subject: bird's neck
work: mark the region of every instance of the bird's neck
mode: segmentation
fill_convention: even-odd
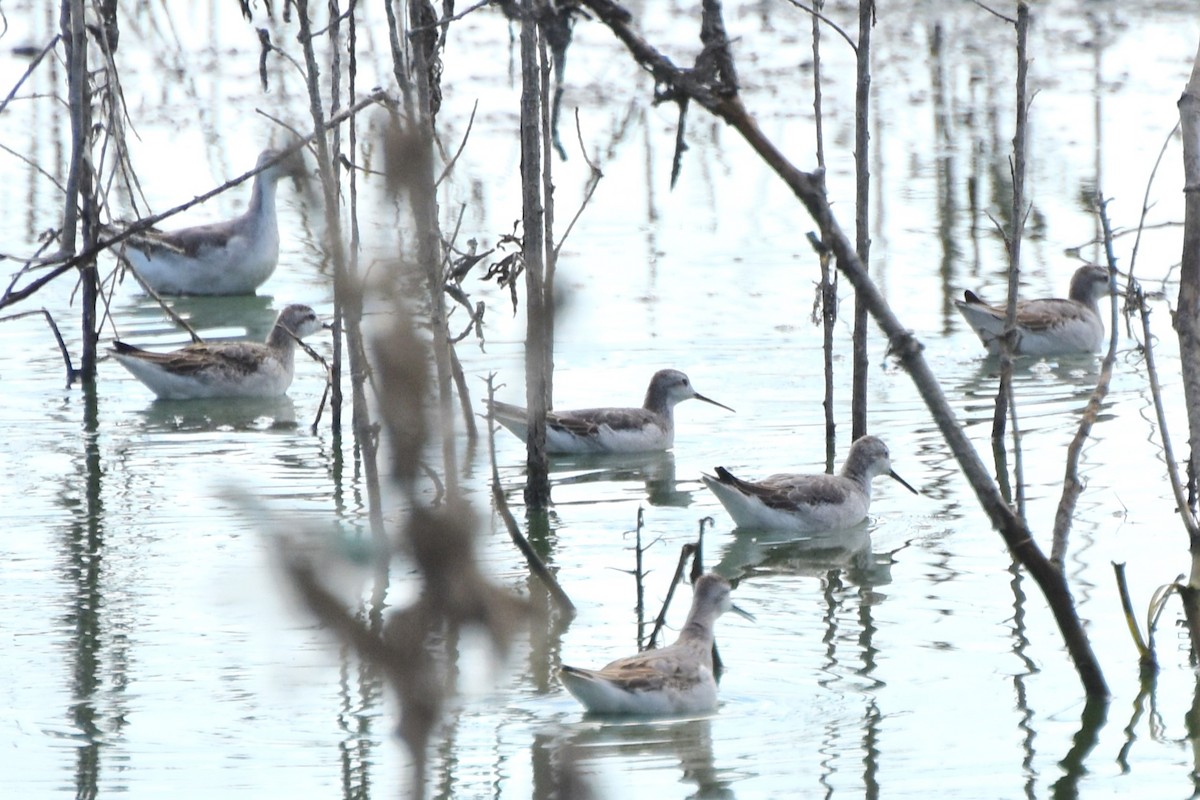
[[[857,459],[850,457],[843,466],[840,475],[845,478],[852,480],[864,487],[869,493],[874,475],[868,468],[868,464],[860,464]]]
[[[246,216],[260,221],[261,224],[274,225],[276,218],[276,178],[265,172],[257,175],[254,180],[250,202],[246,212]]]
[[[266,341],[266,345],[287,355],[294,352],[296,345],[296,339],[283,325],[276,323]]]
[[[660,415],[668,420],[672,420],[674,404],[665,393],[656,393],[653,388],[648,390],[644,399],[643,408],[653,413]]]
[[[1081,304],[1093,310],[1095,312],[1099,314],[1098,297],[1103,295],[1098,296],[1093,281],[1073,280],[1068,293],[1069,299]]]
[[[695,642],[706,648],[710,648],[714,637],[713,628],[714,618],[710,615],[699,616],[691,614],[680,632],[677,642]]]

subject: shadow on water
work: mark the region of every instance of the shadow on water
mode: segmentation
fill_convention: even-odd
[[[1090,699],[1085,702],[1081,715],[1080,727],[1073,738],[1071,747],[1066,755],[1058,762],[1064,773],[1052,786],[1051,796],[1057,799],[1075,798],[1079,796],[1079,782],[1088,772],[1084,765],[1084,761],[1097,744],[1100,731],[1106,722],[1109,703],[1107,699]]]
[[[337,725],[343,736],[338,746],[343,794],[343,798],[370,798],[371,770],[379,758],[377,751],[378,737],[372,726],[376,716],[371,712],[384,702],[384,684],[375,667],[364,660],[353,657],[347,649],[342,649],[338,690],[340,703],[337,715]]]
[[[236,431],[271,430],[293,430],[297,425],[295,403],[288,395],[271,398],[228,398],[193,400],[154,400],[141,413],[147,432],[203,432],[215,430]]]
[[[95,381],[82,384],[83,412],[83,451],[78,463],[77,483],[64,492],[64,500],[70,514],[70,525],[67,531],[64,585],[71,591],[66,620],[70,629],[71,703],[68,714],[75,737],[79,739],[75,772],[76,797],[87,798],[97,797],[102,744],[107,728],[97,701],[102,687],[105,637],[102,613],[105,607],[104,570],[105,541],[101,495],[103,478],[101,451],[98,440],[98,406]],[[117,713],[111,725],[120,728],[123,715]],[[113,681],[123,687],[125,679],[118,677]],[[114,667],[119,666],[123,659],[114,658]]]
[[[1079,356],[1054,360],[1044,359],[1018,358],[1014,364],[1013,381],[1018,416],[1022,419],[1022,430],[1041,427],[1028,421],[1043,417],[1050,417],[1060,424],[1062,420],[1061,413],[1064,407],[1073,409],[1075,414],[1082,413],[1099,379],[1101,365],[1097,357]],[[963,398],[963,425],[991,425],[999,383],[999,359],[991,356],[980,359],[971,373],[963,376],[954,389],[955,396]],[[1110,397],[1102,405],[1099,421],[1111,418],[1111,410],[1115,401]]]
[[[654,506],[687,507],[691,504],[694,492],[677,488],[675,456],[671,451],[639,454],[591,454],[552,457],[549,465],[552,487],[596,483],[621,483],[640,482],[644,484],[648,503]]]
[[[244,295],[208,297],[196,296],[166,297],[165,302],[201,336],[207,338],[243,338],[255,341],[264,341],[271,330],[278,311],[275,307],[275,299],[268,295]],[[188,336],[165,313],[153,299],[147,296],[140,295],[121,311],[121,337],[137,345],[137,339],[152,336]]]
[[[825,578],[830,571],[844,572],[848,580],[859,586],[883,585],[891,582],[891,553],[872,553],[868,522],[849,529],[811,534],[780,531],[761,531],[739,528],[734,530],[732,541],[726,545],[716,570],[731,579],[753,572],[768,572]]]
[[[732,799],[735,795],[731,785],[745,776],[737,769],[716,767],[710,717],[649,720],[636,719],[608,720],[602,717],[587,716],[577,725],[540,732],[535,735],[532,755],[535,765],[533,798],[561,797],[560,787],[553,784],[554,777],[548,769],[537,769],[538,763],[547,764],[564,752],[572,754],[579,771],[585,775],[590,772],[589,765],[602,764],[620,765],[625,771],[642,760],[648,765],[657,765],[665,755],[677,759],[681,770],[681,782],[696,786],[694,797]]]
[[[875,692],[846,691],[863,680],[875,691],[885,684],[875,676],[878,650],[873,642],[877,627],[873,617],[873,608],[879,598],[866,586],[860,586],[857,592],[849,591],[842,579],[842,569],[832,568],[821,575],[822,595],[824,605],[822,642],[824,646],[822,666],[817,683],[825,690],[859,697],[863,702],[857,726],[860,737],[856,746],[845,744],[842,740],[848,737],[847,726],[832,720],[823,727],[820,740],[821,772],[818,780],[829,796],[835,793],[835,778],[839,773],[857,770],[860,765],[864,797],[879,798],[880,734],[885,715],[880,710]],[[850,766],[844,770],[840,765],[852,751],[859,758],[850,758]],[[854,683],[847,683],[849,675],[855,676]]]

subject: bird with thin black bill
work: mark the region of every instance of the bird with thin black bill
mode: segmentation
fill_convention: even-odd
[[[739,527],[790,530],[809,532],[850,528],[866,519],[871,503],[873,478],[886,474],[915,494],[916,490],[892,470],[888,448],[878,437],[867,435],[855,440],[839,475],[778,473],[759,481],[748,481],[736,477],[724,467],[717,467],[715,476],[704,474],[701,479],[716,496]]]
[[[116,340],[109,352],[118,362],[163,400],[235,397],[275,397],[285,393],[293,381],[296,341],[325,327],[311,307],[295,304],[282,309],[265,342],[234,341],[191,344],[181,349],[166,353],[147,351]]]
[[[608,407],[546,412],[546,452],[552,454],[618,453],[637,453],[669,450],[674,444],[674,407],[684,400],[695,399],[732,411],[732,409],[697,392],[686,374],[676,369],[664,369],[654,373],[641,408]],[[496,421],[522,439],[527,440],[528,420],[526,408],[492,400],[491,407]]]
[[[730,582],[715,573],[707,573],[697,579],[693,588],[693,599],[687,620],[677,639],[672,645],[616,660],[599,669],[586,669],[563,665],[559,674],[564,686],[589,712],[600,714],[652,715],[671,715],[711,711],[717,707],[718,690],[712,659],[715,620],[725,612],[732,611],[751,620],[753,616],[732,604]]]

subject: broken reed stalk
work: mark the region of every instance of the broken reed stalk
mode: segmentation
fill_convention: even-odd
[[[1189,461],[1193,466],[1200,463],[1200,51],[1198,51],[1187,83],[1178,104],[1182,131],[1185,210],[1180,284],[1177,307],[1173,320],[1179,343],[1180,358],[1188,426]],[[1188,529],[1191,569],[1186,586],[1180,589],[1194,653],[1200,650],[1200,531],[1193,527]],[[1193,483],[1189,488],[1189,498],[1195,498],[1195,487]]]
[[[869,123],[871,30],[874,22],[875,0],[859,0],[859,25],[856,51],[855,140],[855,211],[856,251],[864,272],[870,270],[870,212]],[[867,341],[868,310],[864,301],[856,292],[854,312],[851,414],[852,418],[851,442],[867,434],[867,393],[869,361]]]
[[[834,414],[834,335],[837,318],[837,273],[831,262],[832,258],[830,249],[823,246],[822,251],[818,257],[820,265],[820,302],[823,342],[824,397],[823,402],[825,425],[825,438],[826,450],[825,455],[826,473],[833,474],[836,456],[836,424]]]
[[[704,572],[703,558],[704,548],[704,534],[706,527],[715,524],[715,520],[711,517],[707,516],[701,518],[698,522],[698,535],[688,579],[694,583]]]
[[[1056,511],[1051,554],[1051,562],[1060,570],[1064,569],[1068,536],[1077,501],[1084,487],[1078,476],[1078,464],[1082,449],[1096,420],[1108,391],[1115,361],[1118,338],[1118,295],[1114,290],[1111,294],[1110,334],[1109,345],[1102,363],[1100,376],[1081,417],[1076,433],[1068,447],[1062,495]],[[1112,233],[1106,210],[1106,202],[1101,198],[1098,209],[1103,229],[1110,271],[1110,285],[1115,283],[1115,256],[1112,249]]]
[[[527,437],[527,481],[523,499],[529,511],[543,513],[550,501],[548,465],[545,441],[546,413],[552,402],[548,392],[549,378],[545,371],[552,362],[546,351],[550,347],[545,276],[544,209],[542,191],[541,123],[543,116],[540,111],[541,83],[537,60],[539,34],[534,0],[521,0],[520,43],[522,86],[520,104],[521,177],[522,191],[522,248],[526,293],[526,337],[525,362],[526,403],[529,423]]]
[[[44,307],[40,309],[0,317],[0,323],[36,315],[43,315],[57,342],[66,368],[66,387],[69,388],[79,376],[78,371],[73,367],[69,351],[58,327],[49,311]]]
[[[836,271],[832,268],[830,250],[825,243],[813,243],[819,258],[820,272],[819,295],[818,299],[823,337],[823,358],[824,392],[823,406],[825,423],[826,472],[833,473],[836,454],[836,425],[834,415],[834,361],[833,344],[837,313],[837,292]],[[813,99],[816,162],[819,170],[825,168],[822,105],[821,60],[821,14],[825,0],[815,0],[813,9],[809,10],[812,23],[813,79]]]
[[[493,408],[494,396],[493,382],[495,377],[492,373],[487,379],[488,395],[488,411],[487,416],[489,453],[492,476],[491,483],[492,495],[497,510],[504,522],[513,542],[525,558],[531,573],[540,580],[554,601],[560,612],[572,618],[575,614],[576,608],[553,574],[522,533],[516,520],[509,509],[500,481],[495,453],[494,441],[496,428]]]
[[[332,349],[332,365],[328,374],[328,382],[318,415],[328,395],[331,401],[331,427],[336,433],[341,431],[343,398],[341,384],[344,356],[341,335],[343,324],[343,310],[335,290],[334,317],[334,333]],[[350,240],[347,269],[348,275],[357,275],[359,271],[360,231],[358,219],[357,169],[353,165],[348,171],[349,185],[349,208]],[[330,2],[332,51],[331,113],[336,114],[340,105],[338,93],[340,85],[340,48],[337,41],[338,20],[336,0]],[[356,47],[356,0],[350,0],[346,14],[348,42],[348,97],[353,99],[356,89],[357,62]],[[353,161],[357,163],[357,118],[353,116],[348,119],[349,152]],[[335,129],[334,153],[340,153],[340,126]],[[316,421],[312,429],[316,432]]]
[[[335,271],[335,297],[343,311],[341,319],[346,337],[352,380],[352,416],[356,439],[361,449],[364,478],[367,487],[368,515],[373,538],[380,554],[390,552],[391,545],[384,524],[378,463],[378,443],[364,388],[367,371],[367,361],[361,325],[363,297],[355,276],[350,274],[344,244],[340,210],[340,195],[332,162],[333,155],[326,137],[330,124],[325,120],[319,83],[319,74],[308,11],[308,0],[297,0],[295,6],[307,71],[306,78],[313,129],[310,139],[315,143],[326,225],[326,246]],[[386,580],[385,560],[376,565],[376,580]]]
[[[554,280],[559,249],[554,242],[554,226],[555,210],[552,166],[555,150],[551,138],[557,138],[556,128],[557,120],[551,120],[550,76],[551,68],[548,52],[546,28],[539,26],[537,39],[539,67],[537,74],[539,90],[538,95],[540,118],[542,164],[541,168],[543,207],[543,224],[544,270],[542,278],[542,338],[539,356],[542,360],[541,371],[547,409],[553,408],[553,398],[555,306],[554,299]],[[547,10],[555,10],[552,4],[546,6]],[[566,10],[558,9],[557,13],[566,14]]]
[[[1011,552],[1038,584],[1055,618],[1086,693],[1093,698],[1108,697],[1108,689],[1086,633],[1077,614],[1064,575],[1050,564],[1024,521],[1012,513],[959,422],[922,353],[922,345],[900,321],[863,268],[852,245],[835,218],[826,197],[823,170],[811,173],[798,170],[763,132],[744,106],[737,92],[700,80],[694,73],[680,69],[636,32],[630,12],[612,0],[582,0],[583,4],[625,45],[635,60],[654,77],[658,84],[690,98],[735,129],[791,190],[813,218],[836,257],[838,268],[865,300],[868,309],[889,341],[889,351],[908,373],[986,513]]]
[[[405,122],[401,135],[409,142],[405,152],[412,158],[411,163],[400,165],[409,183],[409,197],[414,226],[417,262],[423,270],[429,299],[429,310],[436,375],[438,423],[435,429],[439,433],[447,492],[452,496],[458,495],[458,470],[454,431],[451,343],[447,317],[442,250],[443,239],[438,212],[434,168],[435,139],[433,125],[441,90],[430,82],[437,53],[427,38],[416,37],[411,41],[412,67],[408,72],[416,93],[417,107]],[[415,13],[420,4],[409,6],[410,14]]]
[[[635,569],[634,574],[635,578],[637,631],[636,638],[637,649],[640,653],[643,649],[645,618],[644,617],[644,568],[643,561],[644,551],[642,545],[642,534],[644,527],[644,510],[640,505],[637,514],[637,524],[635,532]]]
[[[656,648],[658,635],[665,624],[665,619],[677,585],[681,582],[685,566],[688,560],[696,551],[696,543],[687,543],[682,546],[679,559],[662,607],[656,619],[646,646],[647,650]]]
[[[1002,338],[1000,356],[1001,376],[996,398],[993,418],[992,437],[995,442],[1003,442],[1007,407],[1012,400],[1013,358],[1016,348],[1018,335],[1015,327],[1021,260],[1021,249],[1026,214],[1025,201],[1026,150],[1028,130],[1028,106],[1027,95],[1029,10],[1027,3],[1022,0],[1018,4],[1018,16],[1016,22],[1016,47],[1017,63],[1016,86],[1016,126],[1013,143],[1012,179],[1013,183],[1011,231],[1006,238],[1009,255],[1008,286],[1005,322],[1005,334]]]
[[[1129,631],[1139,655],[1139,664],[1144,673],[1156,673],[1159,667],[1154,653],[1143,637],[1139,628],[1131,599],[1129,594],[1124,563],[1112,562],[1115,577],[1123,613]]]
[[[93,250],[98,236],[98,206],[92,169],[92,98],[88,60],[88,38],[85,26],[85,3],[81,0],[63,0],[61,17],[63,42],[66,46],[69,114],[71,125],[71,162],[64,205],[62,247],[65,252],[74,252],[76,248],[76,224],[82,221],[83,251]],[[82,352],[79,373],[85,380],[94,379],[96,372],[98,329],[96,313],[99,287],[95,257],[78,262],[82,286],[81,309]]]

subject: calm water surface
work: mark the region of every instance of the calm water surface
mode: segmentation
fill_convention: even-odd
[[[540,543],[581,612],[565,631],[528,630],[502,665],[468,641],[462,646],[463,693],[433,745],[429,789],[440,797],[548,797],[547,766],[568,743],[600,797],[894,797],[1193,796],[1196,762],[1183,718],[1196,692],[1175,605],[1161,619],[1157,643],[1164,669],[1150,695],[1139,698],[1136,656],[1119,611],[1110,562],[1127,562],[1135,606],[1187,568],[1186,537],[1172,510],[1141,354],[1123,330],[1113,387],[1080,466],[1087,484],[1070,534],[1069,580],[1114,696],[1099,720],[1088,710],[1043,599],[991,530],[905,374],[885,359],[885,342],[872,330],[871,423],[920,497],[880,480],[868,524],[837,536],[801,537],[738,531],[698,477],[719,463],[744,476],[824,468],[820,332],[810,321],[816,270],[804,236],[813,223],[734,135],[693,108],[680,184],[668,189],[675,109],[648,105],[651,86],[596,23],[578,23],[565,106],[579,109],[583,141],[606,175],[562,252],[555,405],[638,404],[653,370],[674,365],[737,414],[696,402],[680,406],[674,452],[630,461],[564,460],[554,465],[552,530]],[[331,432],[328,416],[310,433],[324,384],[321,367],[301,357],[289,397],[263,403],[159,403],[116,363],[102,362],[96,388],[64,387],[63,364],[40,318],[3,322],[0,489],[8,529],[0,544],[0,779],[4,796],[396,797],[404,792],[407,755],[392,733],[397,708],[378,680],[299,609],[273,562],[273,531],[366,531],[366,491],[352,442]],[[949,301],[968,286],[1001,297],[1005,252],[989,218],[1006,219],[1014,54],[1010,29],[975,6],[881,4],[874,42],[872,270],[901,319],[917,332],[968,434],[987,452],[995,376]],[[1039,9],[1033,43],[1032,234],[1024,250],[1027,295],[1063,294],[1074,264],[1069,249],[1096,260],[1095,221],[1082,200],[1100,186],[1117,229],[1135,227],[1155,158],[1172,127],[1200,29],[1190,4],[1137,10],[1092,3]],[[290,68],[274,63],[268,95],[257,84],[257,36],[228,3],[141,12],[126,23],[118,57],[132,125],[131,154],[152,210],[164,210],[245,170],[276,131],[256,107],[301,128],[309,124],[304,88]],[[559,662],[596,665],[636,648],[633,536],[638,510],[644,510],[649,614],[659,606],[680,548],[711,515],[705,558],[738,583],[736,600],[759,620],[723,619],[718,635],[726,666],[720,712],[693,720],[610,722],[586,718],[553,676]],[[489,247],[519,216],[516,92],[506,72],[508,26],[490,10],[451,26],[440,123],[445,143],[458,143],[478,102],[471,138],[440,199],[448,231],[465,203],[462,232]],[[748,108],[801,167],[813,166],[809,21],[785,4],[726,4]],[[1047,549],[1066,451],[1099,368],[1092,359],[1023,363],[1017,377],[1028,519]],[[263,336],[281,305],[300,301],[331,312],[332,292],[312,195],[290,183],[281,185],[282,264],[256,298],[175,301],[205,336]],[[487,345],[460,345],[472,392],[496,371],[502,399],[523,399],[523,311],[514,317],[505,292],[472,276],[465,288],[488,305]],[[844,229],[852,228],[853,72],[846,45],[826,31],[825,129],[830,191]],[[47,180],[8,152],[0,154],[0,251],[25,255],[60,216],[56,191]],[[62,72],[47,63],[0,118],[2,143],[56,174],[67,121],[44,99]],[[485,448],[463,449],[463,483],[482,521],[478,547],[490,576],[519,593],[528,590],[523,563],[490,508]],[[161,349],[187,342],[129,282],[112,291],[112,317],[122,338]],[[12,47],[48,41],[56,15],[35,3],[7,7],[0,71],[5,94],[29,65]],[[363,185],[363,263],[390,257],[407,216],[369,178]],[[640,4],[644,30],[682,63],[695,51],[693,6]],[[1137,272],[1174,297],[1179,228],[1162,226],[1142,240]],[[1174,434],[1184,441],[1181,394],[1167,302],[1156,302],[1153,319]],[[1150,194],[1152,225],[1182,219],[1178,141],[1171,142]],[[850,292],[844,290],[837,335],[838,463],[848,447]],[[556,164],[560,222],[575,212],[587,173],[571,125],[569,161]],[[362,87],[389,81],[381,20],[368,18],[360,44]],[[19,310],[48,307],[79,354],[71,284],[59,280]],[[496,451],[510,503],[521,503],[524,446],[502,433]],[[233,215],[247,194],[236,190],[184,215],[188,224]],[[397,558],[388,602],[403,603],[415,592],[415,568]],[[348,600],[367,592],[367,576],[347,566],[333,576]],[[257,18],[294,55],[295,28]],[[854,31],[853,10],[831,3],[828,13]],[[377,137],[365,126],[366,159],[378,158]],[[1127,268],[1133,237],[1121,236],[1116,251]]]

